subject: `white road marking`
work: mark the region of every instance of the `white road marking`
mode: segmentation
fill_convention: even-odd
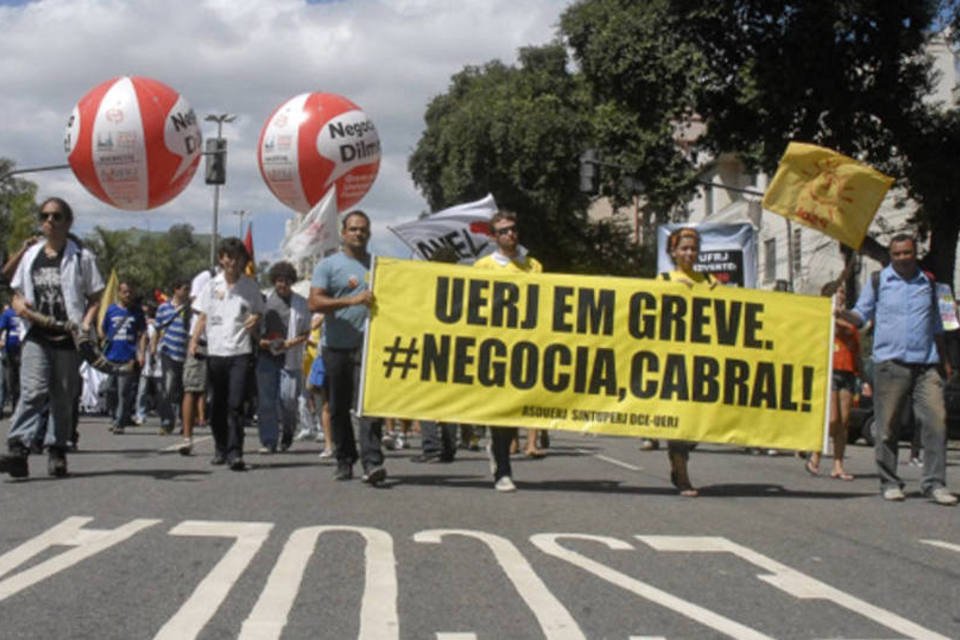
[[[68,518],[43,533],[0,556],[0,577],[8,573],[35,556],[54,546],[70,546],[75,548],[61,553],[17,574],[0,581],[0,602],[5,599],[47,578],[127,539],[142,530],[161,522],[153,519],[137,519],[112,530],[82,529],[94,518],[77,516]]]
[[[644,468],[601,454],[594,454],[590,451],[586,449],[580,448],[578,452],[589,455],[605,462],[633,471],[640,471]]]
[[[159,450],[161,453],[165,453],[178,451],[183,441],[179,442],[179,443],[165,447]],[[193,445],[195,446],[200,443],[204,442],[208,440],[212,440],[212,436],[203,436],[194,438],[193,439]]]
[[[799,599],[822,599],[831,601],[855,613],[912,638],[927,640],[947,640],[946,637],[890,612],[817,580],[755,551],[722,537],[672,536],[650,536],[636,535],[637,539],[659,551],[731,553],[766,571],[770,575],[757,575],[757,578]]]
[[[479,531],[455,529],[433,529],[419,532],[412,537],[417,542],[439,544],[445,535],[458,535],[477,539],[487,545],[506,575],[537,620],[545,637],[549,640],[585,640],[585,636],[567,609],[549,590],[524,557],[512,542],[497,535]]]
[[[447,632],[438,632],[436,635],[436,640],[477,640],[477,635],[473,633]]]
[[[265,586],[249,617],[244,621],[239,638],[246,640],[264,640],[280,638],[301,585],[307,563],[321,534],[331,532],[350,532],[360,534],[365,540],[365,584],[361,602],[359,638],[365,640],[394,640],[399,637],[398,600],[398,589],[393,541],[389,533],[374,528],[341,526],[317,526],[298,529],[292,533],[271,573]]]
[[[922,539],[918,542],[929,545],[941,548],[960,553],[960,545],[938,540],[926,539]]]
[[[235,537],[236,541],[200,583],[182,606],[155,636],[155,640],[184,640],[197,637],[225,599],[235,583],[264,543],[273,527],[272,523],[256,522],[203,521],[184,521],[169,531],[170,536]]]
[[[632,545],[616,538],[583,534],[536,534],[530,537],[531,542],[546,554],[568,562],[656,604],[671,610],[732,638],[755,640],[771,640],[770,637],[728,618],[608,567],[581,554],[562,547],[557,541],[561,539],[585,540],[600,543],[614,550],[635,550]]]

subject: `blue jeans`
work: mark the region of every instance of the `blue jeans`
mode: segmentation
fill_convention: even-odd
[[[277,447],[282,428],[282,443],[288,446],[292,441],[298,422],[298,400],[302,384],[302,374],[300,370],[285,369],[282,362],[268,355],[262,355],[258,359],[256,368],[258,397],[259,436],[262,446],[273,448]]]
[[[18,442],[28,449],[41,430],[46,428],[46,442],[54,447],[65,448],[71,435],[74,421],[75,399],[80,387],[79,367],[81,358],[74,348],[54,348],[28,338],[22,345],[20,377],[20,399],[11,421],[8,442]]]
[[[162,384],[161,397],[158,403],[158,411],[163,429],[169,432],[174,430],[177,418],[180,414],[183,395],[183,374],[184,362],[175,360],[165,353],[161,354]]]
[[[440,423],[430,420],[421,420],[422,450],[424,454],[439,455],[444,458],[453,459],[456,451],[456,434],[458,425],[454,423]]]
[[[915,428],[921,430],[924,449],[923,470],[921,488],[924,493],[945,485],[946,449],[946,434],[943,383],[935,365],[907,365],[892,361],[883,361],[876,364],[874,372],[874,397],[875,417],[880,435],[875,444],[875,453],[882,490],[895,487],[903,488],[904,484],[897,474],[897,462],[902,410],[904,404],[911,400],[916,423]]]
[[[123,427],[132,425],[132,417],[135,411],[136,397],[139,384],[139,368],[135,366],[131,372],[111,373],[112,382],[111,386],[112,392],[116,394],[116,400],[113,425]]]

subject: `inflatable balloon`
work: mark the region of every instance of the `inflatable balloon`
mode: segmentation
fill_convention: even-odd
[[[337,185],[337,211],[344,211],[358,202],[368,191],[378,172],[381,153],[380,141],[374,124],[353,102],[337,94],[304,93],[290,99],[278,107],[263,126],[258,145],[258,160],[262,176],[273,194],[283,203],[301,213],[305,213],[318,203],[332,185]]]
[[[100,84],[84,96],[74,108],[67,125],[64,144],[69,163],[77,178],[91,194],[110,205],[127,210],[144,210],[160,206],[175,197],[186,187],[196,170],[201,154],[201,134],[194,111],[183,97],[163,83],[145,77],[119,77]]]

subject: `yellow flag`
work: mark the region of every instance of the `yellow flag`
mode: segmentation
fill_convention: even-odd
[[[850,158],[825,148],[810,144],[791,142],[781,160],[777,171],[764,196],[762,207],[828,235],[855,249],[859,249],[869,226],[894,179]]]
[[[111,272],[100,299],[100,304],[97,316],[97,331],[101,327],[107,310],[109,306],[118,301],[118,292],[119,280],[115,267]]]

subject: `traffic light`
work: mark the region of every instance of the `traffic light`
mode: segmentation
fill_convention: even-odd
[[[580,166],[580,191],[589,194],[597,194],[599,187],[599,173],[598,154],[595,149],[587,149],[581,153],[579,158]]]
[[[215,138],[205,140],[205,180],[206,184],[219,185],[225,184],[226,170],[227,140],[223,138]]]

